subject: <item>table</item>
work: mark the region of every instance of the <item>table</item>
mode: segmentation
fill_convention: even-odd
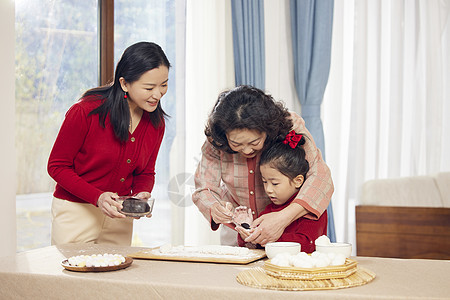
[[[146,260],[135,259],[130,267],[117,271],[93,273],[70,272],[61,267],[61,261],[71,256],[83,254],[106,253],[116,253],[124,255],[138,251],[143,248],[100,245],[72,245],[52,246],[20,253],[13,256],[0,258],[0,299],[164,299],[296,299],[300,296],[305,299],[450,299],[450,261],[444,260],[397,259],[365,257],[352,257],[359,265],[376,273],[376,278],[371,282],[362,286],[333,290],[303,291],[279,291],[253,288],[241,285],[236,280],[236,275],[243,270],[263,265],[263,260],[244,265]]]

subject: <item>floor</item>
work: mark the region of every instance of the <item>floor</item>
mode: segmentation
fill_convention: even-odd
[[[16,199],[17,233],[17,252],[25,251],[43,247],[50,246],[51,242],[51,213],[50,213],[52,197],[51,193],[46,193],[42,194],[38,194],[18,195]],[[155,247],[166,243],[170,243],[171,230],[170,223],[171,225],[170,201],[156,201],[151,219],[145,218],[134,221],[133,246]]]

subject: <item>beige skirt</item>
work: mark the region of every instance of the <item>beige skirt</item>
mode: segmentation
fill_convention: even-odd
[[[98,244],[131,245],[133,229],[133,218],[111,218],[103,214],[100,208],[88,203],[78,203],[56,198],[53,198],[52,207],[52,220],[51,241],[52,245],[57,245],[71,243],[93,243]]]

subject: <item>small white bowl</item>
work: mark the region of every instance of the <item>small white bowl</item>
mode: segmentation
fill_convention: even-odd
[[[317,252],[326,253],[339,253],[343,254],[347,258],[351,257],[352,248],[352,244],[348,243],[342,243],[337,242],[339,243],[331,243],[328,245],[316,245],[316,250]]]
[[[300,243],[292,242],[274,242],[270,243],[265,244],[265,251],[268,258],[271,259],[277,255],[278,254],[283,253],[287,253],[293,255],[300,253],[301,249],[301,247]]]

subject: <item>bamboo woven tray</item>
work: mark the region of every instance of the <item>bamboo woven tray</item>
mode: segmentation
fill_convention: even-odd
[[[265,272],[269,275],[281,279],[304,280],[320,280],[325,279],[344,278],[349,276],[353,274],[357,271],[357,262],[353,260],[347,258],[344,265],[323,267],[319,268],[307,268],[285,267],[281,267],[277,265],[271,263],[271,260],[265,261],[264,268]]]
[[[368,283],[376,277],[375,273],[364,268],[358,267],[356,272],[349,276],[344,278],[340,278],[316,280],[303,280],[281,279],[268,275],[266,273],[263,268],[257,267],[240,272],[237,276],[236,279],[240,284],[251,287],[264,289],[281,290],[291,291],[314,290],[327,290],[347,288],[363,285]]]

